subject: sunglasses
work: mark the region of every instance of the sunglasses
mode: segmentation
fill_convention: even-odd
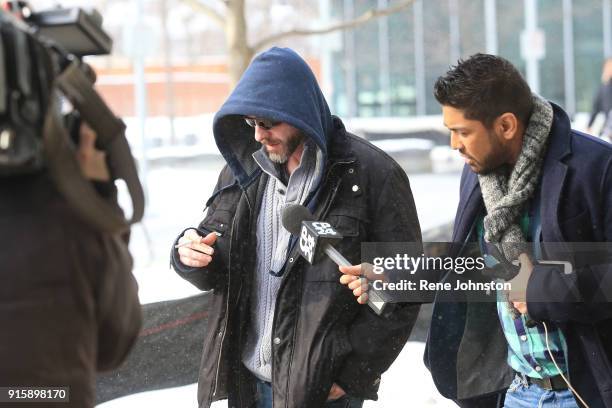
[[[274,121],[270,119],[263,118],[259,118],[245,117],[245,122],[250,126],[254,128],[259,127],[266,130],[269,130],[274,127],[281,123],[280,121]]]

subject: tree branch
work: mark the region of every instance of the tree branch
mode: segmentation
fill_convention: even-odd
[[[194,11],[204,13],[223,28],[225,25],[226,20],[225,17],[212,7],[209,5],[202,2],[198,0],[180,0],[185,4],[191,7]]]
[[[382,9],[371,9],[354,19],[334,24],[327,27],[316,29],[295,29],[271,35],[262,39],[251,47],[257,52],[267,45],[288,37],[297,36],[320,35],[326,34],[341,30],[353,29],[366,23],[376,18],[387,16],[403,10],[414,2],[414,0],[404,0],[395,5]]]

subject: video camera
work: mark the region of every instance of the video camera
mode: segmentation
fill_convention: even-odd
[[[32,173],[45,169],[49,170],[59,189],[80,214],[100,229],[116,232],[141,219],[144,212],[144,194],[137,176],[136,167],[125,136],[125,123],[115,116],[94,88],[95,73],[81,58],[85,56],[110,54],[113,40],[102,28],[102,19],[98,11],[75,8],[60,8],[36,13],[23,1],[3,2],[0,14],[0,177]],[[132,201],[132,220],[126,221],[120,209],[98,199],[90,182],[82,177],[76,159],[75,149],[82,118],[97,134],[96,147],[106,152],[107,163],[113,180],[122,179],[126,182]],[[73,107],[72,111],[66,114],[61,112],[67,101]]]

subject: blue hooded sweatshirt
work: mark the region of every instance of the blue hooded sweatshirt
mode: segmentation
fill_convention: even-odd
[[[261,170],[251,155],[262,146],[254,140],[254,130],[244,122],[244,116],[254,116],[287,123],[300,130],[308,137],[314,141],[322,153],[324,164],[327,158],[327,145],[333,130],[333,123],[331,113],[320,88],[312,71],[303,59],[291,49],[275,47],[258,55],[252,62],[231,94],[214,117],[213,130],[217,146],[231,169],[238,184],[244,189],[249,185],[261,174]]]

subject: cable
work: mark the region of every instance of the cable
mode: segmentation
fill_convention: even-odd
[[[564,380],[568,387],[586,408],[590,408],[589,406],[583,399],[580,395],[572,386],[568,379],[564,375],[562,371],[556,361],[552,353],[550,348],[549,341],[548,329],[546,323],[542,322],[545,332],[545,338],[547,350],[555,366],[559,372],[563,380]]]

